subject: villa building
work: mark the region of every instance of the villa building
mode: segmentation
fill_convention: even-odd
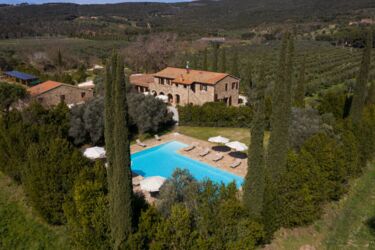
[[[62,102],[66,103],[69,107],[72,106],[83,103],[93,97],[93,90],[81,88],[71,85],[53,81],[47,81],[42,83],[28,89],[28,91],[32,99],[36,100],[42,104],[43,106],[48,107],[57,105]]]
[[[208,102],[223,102],[230,106],[239,106],[239,87],[240,79],[237,78],[226,73],[221,73],[197,70],[168,67],[163,70],[154,74],[136,74],[131,76],[130,79],[131,84],[135,86],[136,90],[141,93],[146,93],[146,92],[155,96],[164,96],[168,97],[168,102],[174,105],[185,105],[189,104],[198,105],[202,105]]]

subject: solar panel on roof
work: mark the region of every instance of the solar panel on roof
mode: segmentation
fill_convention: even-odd
[[[5,75],[12,77],[16,77],[15,78],[27,81],[28,80],[34,80],[38,79],[38,77],[25,73],[17,71],[8,71],[4,73],[6,74]]]

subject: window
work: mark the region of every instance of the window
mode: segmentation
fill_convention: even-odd
[[[187,87],[187,85],[184,85],[185,90]]]
[[[65,101],[65,95],[60,95],[60,101],[63,102]]]
[[[195,84],[192,84],[191,87],[191,89],[194,93],[195,91]]]
[[[225,91],[228,91],[228,84],[226,82],[225,87]]]
[[[43,97],[39,97],[36,99],[40,102],[43,102]]]
[[[84,98],[86,94],[85,92],[81,92],[81,98]]]
[[[203,91],[207,91],[208,87],[207,89],[207,85],[205,85],[201,84],[200,86],[200,90]]]
[[[236,85],[236,89],[239,89],[239,82],[237,82]]]
[[[232,84],[232,88],[233,90],[236,86],[236,82],[233,82]]]

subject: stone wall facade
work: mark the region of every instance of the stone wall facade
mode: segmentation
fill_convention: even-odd
[[[79,104],[87,101],[93,97],[93,91],[88,89],[84,89],[73,86],[70,86],[65,84],[60,86],[33,97],[35,99],[39,102],[45,107],[49,107],[57,105],[62,101],[68,105],[75,104]]]
[[[239,79],[230,76],[229,75],[215,84],[194,83],[190,85],[186,84],[180,84],[172,82],[173,79],[155,77],[154,82],[150,84],[148,89],[136,87],[138,92],[150,92],[153,96],[162,95],[167,96],[170,104],[177,105],[181,105],[183,106],[188,104],[199,105],[203,105],[204,103],[218,101],[225,102],[227,105],[238,106],[239,88]]]

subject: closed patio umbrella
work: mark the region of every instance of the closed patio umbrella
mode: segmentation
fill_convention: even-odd
[[[229,139],[221,136],[220,135],[215,137],[211,137],[207,140],[210,142],[224,144],[229,142]]]
[[[237,151],[244,151],[248,149],[248,147],[243,143],[237,141],[233,141],[233,142],[226,143],[225,145]]]
[[[106,152],[104,148],[102,147],[90,147],[92,148],[88,148],[84,151],[83,155],[88,158],[93,160],[101,158],[105,158],[106,156]]]
[[[150,192],[158,192],[166,180],[166,178],[159,176],[153,176],[151,177],[145,178],[144,180],[140,181],[140,186],[142,190]]]

